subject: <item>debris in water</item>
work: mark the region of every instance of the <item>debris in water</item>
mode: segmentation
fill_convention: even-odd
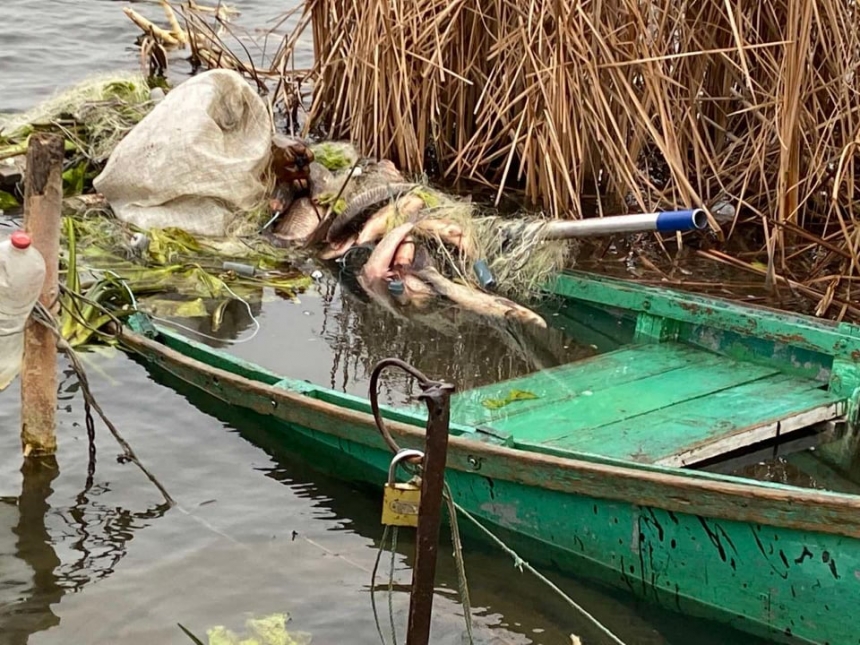
[[[512,389],[504,399],[497,399],[489,398],[481,401],[482,405],[487,408],[493,410],[499,409],[517,401],[530,400],[534,400],[539,398],[537,395],[531,392],[522,390]]]
[[[245,624],[248,635],[238,635],[224,626],[217,626],[207,630],[208,645],[310,645],[312,639],[311,635],[303,632],[287,632],[286,625],[290,618],[289,614],[273,614],[265,617],[248,619]]]

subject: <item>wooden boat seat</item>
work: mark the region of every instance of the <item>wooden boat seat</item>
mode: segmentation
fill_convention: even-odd
[[[826,383],[784,374],[775,368],[742,362],[675,342],[635,345],[511,380],[455,394],[452,401],[451,422],[482,427],[510,435],[514,445],[524,449],[579,452],[660,465],[685,466],[775,437],[783,437],[809,426],[842,416],[844,402],[826,390]]]

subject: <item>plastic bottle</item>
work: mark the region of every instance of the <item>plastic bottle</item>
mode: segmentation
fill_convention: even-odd
[[[40,253],[32,246],[30,237],[24,231],[17,231],[8,238],[0,241],[0,391],[4,390],[14,379],[20,370],[23,348],[23,333],[26,322],[40,295],[43,286],[46,270],[44,260]]]

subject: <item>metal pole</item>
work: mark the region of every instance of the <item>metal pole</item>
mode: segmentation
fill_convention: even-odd
[[[52,133],[34,133],[29,140],[26,171],[24,215],[25,229],[30,236],[34,247],[39,251],[44,259],[46,270],[42,291],[39,302],[55,314],[58,309],[58,280],[60,229],[62,198],[62,167],[64,155],[64,142],[62,136]],[[55,419],[57,404],[57,359],[56,340],[50,330],[30,319],[25,327],[24,350],[21,373],[22,428],[21,439],[25,456],[41,457],[54,454],[56,450]]]
[[[406,645],[428,645],[432,612],[442,502],[449,430],[450,400],[453,385],[442,383],[430,387],[419,396],[428,406],[428,416],[422,474],[421,498],[415,550],[415,563],[413,574]]]
[[[566,239],[607,235],[619,233],[631,233],[652,231],[665,232],[681,232],[693,230],[701,230],[707,227],[707,214],[701,209],[620,215],[598,218],[594,217],[580,220],[550,220],[543,222],[505,224],[510,239],[540,231],[544,239]]]

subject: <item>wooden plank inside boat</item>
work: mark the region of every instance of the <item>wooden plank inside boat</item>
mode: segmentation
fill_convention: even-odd
[[[826,390],[820,381],[792,376],[768,366],[746,363],[678,343],[636,345],[568,365],[455,395],[451,413],[455,422],[487,426],[512,436],[514,444],[525,449],[580,452],[670,466],[689,465],[776,437],[785,437],[801,429],[842,416],[843,400]]]

